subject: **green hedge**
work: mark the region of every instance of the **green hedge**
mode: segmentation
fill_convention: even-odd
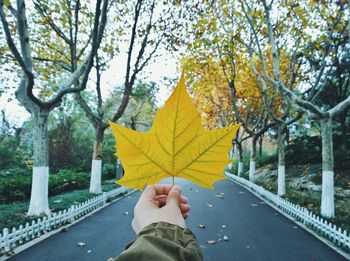
[[[90,179],[90,173],[80,172],[75,172],[68,170],[62,170],[54,174],[50,174],[49,179],[49,196],[57,195],[61,194],[65,192],[72,191],[78,189],[83,189],[89,187]],[[32,178],[31,175],[20,175],[16,176],[1,177],[0,181],[0,204],[7,204],[11,202],[18,201],[22,201],[30,199],[31,187]],[[104,166],[103,171],[102,180],[112,179],[116,176],[112,170],[112,166],[108,166]]]

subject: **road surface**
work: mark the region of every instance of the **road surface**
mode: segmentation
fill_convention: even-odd
[[[187,221],[188,226],[195,234],[200,245],[205,260],[218,260],[222,261],[241,260],[247,261],[258,260],[273,260],[324,261],[347,260],[329,247],[263,202],[248,191],[229,180],[218,181],[215,185],[215,190],[204,189],[187,181],[176,179],[175,183],[180,184],[184,195],[188,196],[191,207],[190,216]],[[21,260],[30,261],[62,261],[71,260],[77,261],[81,260],[88,261],[107,260],[111,257],[115,257],[123,250],[125,245],[135,237],[130,225],[133,213],[133,208],[140,194],[137,192],[112,204],[80,222],[70,227],[69,232],[60,232],[16,255],[8,260],[15,261]],[[208,240],[216,241],[216,244],[207,244]],[[203,224],[205,228],[198,227],[199,224]]]

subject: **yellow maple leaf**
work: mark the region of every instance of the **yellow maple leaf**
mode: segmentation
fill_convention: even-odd
[[[158,110],[152,127],[148,132],[138,132],[124,127],[110,121],[113,134],[115,135],[117,152],[115,154],[121,161],[125,171],[125,175],[117,183],[126,187],[142,189],[149,184],[154,184],[168,176],[184,178],[192,181],[206,188],[213,188],[212,184],[217,181],[225,178],[224,173],[224,169],[231,161],[228,156],[228,152],[232,145],[232,140],[240,124],[235,125],[211,131],[203,129],[200,122],[200,117],[191,99],[186,90],[184,75],[182,74],[180,81],[169,98],[165,103],[164,107]]]

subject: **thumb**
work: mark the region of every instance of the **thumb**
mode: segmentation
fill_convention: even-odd
[[[174,185],[169,192],[167,198],[166,205],[180,206],[179,205],[179,203],[181,195],[181,189],[178,185]]]

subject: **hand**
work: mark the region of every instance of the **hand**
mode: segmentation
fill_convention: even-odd
[[[134,218],[132,222],[132,226],[137,235],[144,227],[145,227],[153,223],[161,222],[161,221],[176,225],[185,228],[186,226],[184,219],[188,217],[189,213],[190,207],[187,203],[187,198],[181,195],[181,189],[178,185],[173,186],[167,185],[153,185],[146,188],[141,195],[134,209]]]

